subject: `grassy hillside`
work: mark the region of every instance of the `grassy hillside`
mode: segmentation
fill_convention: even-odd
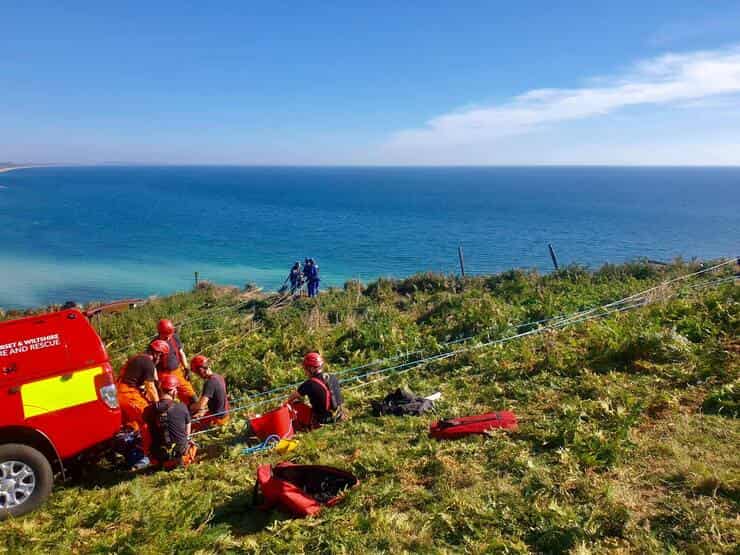
[[[649,305],[487,348],[475,349],[347,392],[351,421],[300,436],[300,447],[288,457],[296,462],[329,464],[352,470],[362,482],[341,504],[309,520],[291,520],[277,512],[260,512],[251,505],[256,465],[281,460],[277,455],[243,456],[243,421],[237,418],[227,430],[201,438],[202,462],[187,469],[143,476],[92,468],[85,478],[58,488],[44,510],[0,525],[1,544],[10,552],[114,552],[118,553],[233,552],[467,552],[471,553],[738,552],[740,491],[740,426],[738,422],[740,355],[740,289],[732,281],[709,288],[695,286],[738,269],[726,269],[652,291]],[[273,298],[241,298],[239,292],[209,288],[165,298],[123,315],[103,317],[97,324],[117,366],[145,344],[160,316],[183,322],[181,332],[189,356],[200,352],[212,357],[217,371],[227,375],[235,397],[299,380],[302,353],[320,349],[334,371],[405,352],[433,353],[448,350],[442,343],[472,335],[483,341],[530,329],[515,325],[600,305],[697,269],[680,263],[662,269],[640,264],[605,267],[594,273],[576,267],[547,276],[521,271],[464,279],[424,274],[401,281],[380,280],[365,287],[355,283],[275,310]],[[520,431],[446,442],[427,438],[428,425],[433,418],[511,409],[521,417]],[[372,417],[368,402],[403,384],[420,393],[443,392],[436,416],[418,418]]]

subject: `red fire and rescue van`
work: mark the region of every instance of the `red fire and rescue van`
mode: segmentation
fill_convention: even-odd
[[[24,514],[38,507],[50,494],[55,473],[63,475],[65,462],[111,438],[120,429],[121,419],[114,377],[104,345],[85,315],[76,309],[0,322],[0,518]]]

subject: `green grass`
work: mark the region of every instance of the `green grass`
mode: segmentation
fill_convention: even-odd
[[[299,448],[287,458],[296,462],[330,464],[353,471],[362,482],[341,504],[311,519],[293,520],[275,511],[263,512],[251,505],[256,465],[281,460],[276,454],[243,457],[242,414],[228,429],[201,440],[202,462],[183,470],[141,476],[90,468],[85,478],[58,488],[46,506],[35,514],[0,524],[1,544],[9,552],[114,552],[118,553],[235,552],[379,553],[384,552],[551,553],[736,553],[740,531],[737,515],[740,503],[740,429],[737,418],[740,365],[740,288],[729,283],[710,289],[685,289],[681,295],[666,299],[662,290],[647,307],[489,348],[477,349],[347,393],[351,421],[300,436]],[[157,300],[140,309],[96,322],[117,366],[145,344],[160,316],[186,322],[181,331],[189,356],[201,352],[213,357],[217,371],[227,375],[234,397],[300,380],[299,362],[305,350],[320,349],[334,370],[409,351],[435,352],[440,343],[471,334],[484,339],[514,334],[515,324],[579,310],[620,298],[696,268],[679,262],[663,269],[637,263],[605,267],[595,272],[573,267],[547,276],[521,271],[461,280],[450,276],[421,275],[400,281],[381,280],[364,287],[354,283],[274,312],[269,298],[241,301],[237,292],[210,288]],[[426,433],[433,418],[502,409],[514,410],[521,418],[519,431],[453,441],[433,441]],[[368,401],[404,383],[418,393],[443,392],[436,415],[420,418],[372,417]]]

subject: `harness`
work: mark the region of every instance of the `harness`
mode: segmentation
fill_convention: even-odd
[[[168,422],[169,424],[168,414],[169,410],[175,402],[171,400],[163,400],[166,406],[165,410],[158,414],[157,424],[159,429],[162,434],[163,442],[163,449],[169,454],[171,454],[173,447],[173,442],[170,436]]]
[[[330,390],[326,383],[322,379],[317,376],[313,376],[309,379],[313,382],[317,384],[324,390],[325,396],[325,410],[328,414],[332,412],[332,395]]]
[[[167,342],[170,348],[170,353],[164,361],[166,367],[168,372],[175,370],[180,366],[180,362],[179,353],[180,348],[174,334],[167,339]],[[169,365],[170,357],[173,352],[178,363],[177,367],[173,369],[169,369]]]
[[[169,411],[176,402],[167,398],[164,402],[165,410],[157,414],[156,425],[161,433],[162,443],[155,455],[161,462],[164,469],[170,470],[180,465],[186,466],[193,462],[197,453],[197,446],[192,441],[188,442],[184,452],[180,452],[177,448],[177,444],[173,441],[169,431],[169,420],[168,415]]]

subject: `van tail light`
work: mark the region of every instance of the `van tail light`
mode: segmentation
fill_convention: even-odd
[[[104,373],[95,377],[95,383],[100,395],[101,400],[111,409],[117,409],[119,406],[117,395],[117,389],[115,383],[113,374],[109,367],[104,369]]]

